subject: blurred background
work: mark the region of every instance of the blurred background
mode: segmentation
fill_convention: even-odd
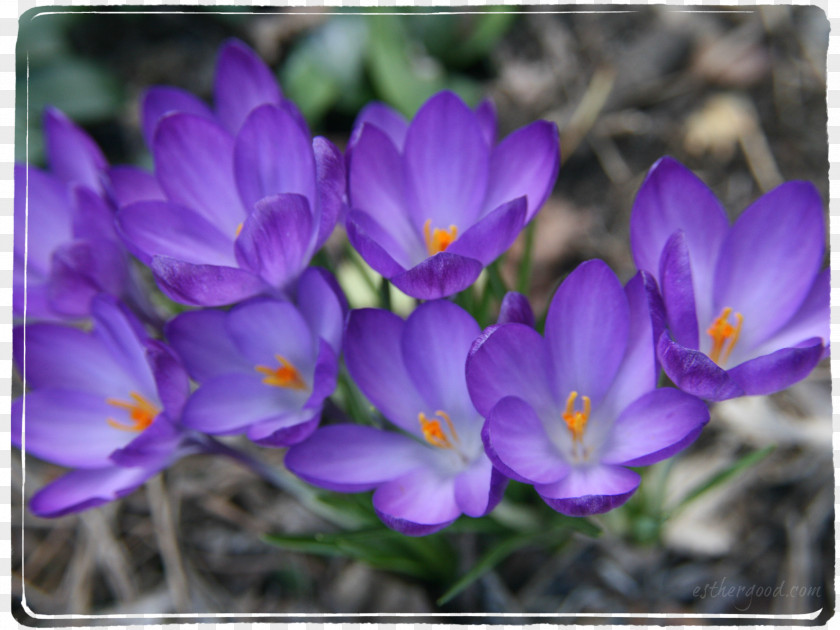
[[[236,36],[252,46],[276,73],[285,94],[299,105],[315,134],[325,135],[343,149],[356,112],[369,100],[383,100],[410,117],[433,92],[451,88],[472,105],[489,96],[497,105],[500,137],[538,118],[553,120],[560,128],[562,165],[554,193],[536,219],[529,295],[539,316],[562,278],[584,259],[604,258],[625,281],[635,272],[629,248],[629,217],[634,195],[650,165],[665,154],[678,158],[710,186],[733,217],[761,194],[787,179],[811,180],[828,203],[826,74],[829,22],[819,8],[774,6],[727,13],[659,6],[590,13],[497,12],[392,15],[319,9],[241,14],[216,8],[180,15],[67,13],[22,19],[17,51],[17,160],[26,157],[26,62],[29,66],[29,157],[43,163],[39,116],[48,103],[61,109],[94,136],[112,164],[129,163],[152,167],[137,120],[140,98],[150,85],[177,85],[210,100],[216,53],[223,40]],[[13,608],[19,616],[23,567],[27,605],[43,614],[216,612],[237,613],[479,612],[534,613],[615,612],[790,614],[833,610],[834,522],[830,376],[827,360],[805,382],[774,396],[742,399],[713,406],[712,422],[693,446],[673,461],[649,469],[643,488],[624,508],[592,520],[602,531],[595,539],[566,525],[557,536],[513,539],[464,527],[406,548],[395,538],[349,539],[306,505],[307,489],[292,485],[281,491],[230,461],[202,456],[183,460],[144,489],[113,505],[56,520],[37,519],[23,508],[18,453],[13,474]],[[354,308],[377,303],[376,279],[348,257],[340,228],[322,256],[337,272]],[[60,469],[27,458],[27,493],[61,473]],[[502,264],[502,277],[513,287],[524,247],[521,237]],[[539,511],[539,501],[529,488],[512,483],[507,496]],[[478,561],[482,569],[454,596],[448,589]],[[251,448],[259,457],[281,468],[282,451]],[[787,596],[762,596],[763,588],[781,586]],[[737,587],[713,596],[713,584]],[[412,302],[396,300],[395,309],[409,309]],[[20,554],[21,518],[26,555]]]

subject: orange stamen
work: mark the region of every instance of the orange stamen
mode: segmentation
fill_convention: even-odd
[[[423,411],[419,413],[418,417],[423,435],[427,442],[433,446],[440,448],[453,449],[460,441],[449,415],[439,409],[434,415],[445,421],[452,439],[446,435],[442,426],[440,420],[430,420]]]
[[[239,223],[236,229],[235,234],[235,238],[238,238],[243,228],[243,223]]]
[[[425,223],[423,228],[426,247],[430,256],[446,250],[456,239],[458,230],[456,225],[450,225],[448,230],[437,228],[431,231],[431,219],[428,219]]]
[[[266,375],[262,382],[268,385],[298,390],[303,390],[308,388],[306,384],[298,371],[290,362],[280,355],[275,355],[276,359],[280,363],[280,367],[272,368],[267,366],[259,365],[255,367],[256,371]]]
[[[115,407],[127,410],[132,424],[123,423],[107,417],[107,423],[111,426],[118,429],[128,431],[142,431],[152,424],[153,421],[160,411],[156,406],[137,392],[131,392],[130,396],[133,402],[129,402],[111,398],[106,398],[106,403]]]
[[[709,327],[706,332],[712,339],[712,346],[709,356],[714,362],[721,366],[725,365],[734,347],[738,340],[742,327],[743,321],[743,316],[739,313],[734,314],[736,321],[734,325],[729,322],[729,317],[732,313],[733,309],[730,307],[725,307],[720,314]]]
[[[591,402],[589,397],[585,396],[582,397],[583,405],[583,411],[575,411],[575,404],[578,394],[576,391],[572,391],[567,399],[565,411],[562,416],[570,432],[572,433],[573,441],[577,443],[582,441],[583,434],[591,412]]]

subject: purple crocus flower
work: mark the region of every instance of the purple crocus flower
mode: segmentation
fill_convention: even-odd
[[[493,468],[482,447],[480,433],[483,420],[469,399],[463,367],[471,344],[480,333],[479,325],[461,308],[444,300],[421,304],[405,321],[388,311],[373,309],[352,310],[346,330],[345,357],[349,372],[364,394],[400,432],[382,430],[368,426],[341,424],[320,428],[309,440],[291,448],[285,457],[288,469],[312,484],[342,492],[358,492],[376,489],[372,499],[376,512],[387,526],[409,535],[426,535],[447,526],[463,513],[478,518],[492,509],[500,498],[507,480]]]
[[[133,296],[135,307],[142,302],[132,283],[128,257],[114,229],[114,209],[105,191],[107,184],[107,164],[103,155],[91,138],[56,109],[48,108],[44,115],[45,140],[50,172],[23,163],[15,166],[14,241],[14,314],[32,319],[68,319],[88,317],[92,298],[100,292],[127,299]]]
[[[163,344],[148,337],[140,324],[127,309],[109,296],[101,295],[92,300],[93,329],[89,334],[77,328],[50,323],[26,324],[15,329],[14,356],[30,391],[12,403],[12,443],[49,462],[75,469],[38,491],[29,503],[32,511],[40,516],[54,517],[92,507],[127,495],[190,449],[185,431],[176,423],[189,392],[188,376],[172,351]]]
[[[324,400],[335,389],[346,305],[334,279],[322,270],[310,267],[303,275],[298,285],[296,304],[265,298],[257,298],[236,306],[229,311],[205,310],[183,313],[168,324],[166,331],[172,345],[183,359],[189,373],[200,385],[185,406],[181,421],[187,426],[211,434],[246,434],[252,441],[271,446],[283,446],[296,443],[310,435],[319,423]]]
[[[654,165],[638,193],[631,217],[631,244],[637,268],[651,272],[659,284],[668,332],[659,336],[657,348],[664,371],[680,389],[712,401],[777,392],[806,377],[828,350],[829,328],[829,270],[822,268],[825,243],[825,228],[821,198],[811,183],[790,181],[767,193],[748,207],[731,227],[724,210],[712,192],[697,177],[677,161],[666,156]]]
[[[323,137],[310,140],[309,131],[295,106],[284,99],[268,68],[243,44],[231,41],[220,52],[216,75],[216,113],[187,93],[173,88],[153,88],[145,98],[143,127],[155,159],[155,181],[141,171],[122,171],[118,180],[118,196],[124,204],[118,216],[119,228],[132,252],[151,268],[161,290],[176,302],[204,306],[226,305],[260,294],[287,296],[315,253],[330,235],[343,205],[345,177],[343,160],[338,150]]]
[[[558,131],[554,124],[542,120],[516,131],[495,146],[496,122],[493,107],[485,101],[474,113],[454,93],[440,92],[423,105],[409,125],[398,113],[379,103],[370,104],[359,114],[348,149],[350,210],[345,221],[350,241],[367,263],[405,293],[420,299],[434,299],[454,294],[472,284],[482,270],[510,246],[525,224],[537,213],[553,187],[559,167]]]
[[[581,264],[562,284],[549,305],[544,337],[523,323],[505,323],[477,341],[467,363],[467,381],[474,405],[487,419],[482,432],[485,448],[494,465],[513,479],[532,484],[547,504],[561,513],[576,516],[606,512],[624,503],[636,489],[641,477],[627,467],[647,465],[668,457],[693,442],[710,417],[704,402],[674,388],[656,389],[656,372],[647,292],[640,274],[630,281],[625,289],[604,262],[595,260]]]

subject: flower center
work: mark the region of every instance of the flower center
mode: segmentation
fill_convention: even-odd
[[[265,378],[261,381],[265,384],[273,386],[297,390],[302,390],[309,389],[297,369],[286,359],[279,355],[275,355],[280,366],[274,368],[261,365],[256,365],[255,370],[265,375]]]
[[[129,411],[130,424],[123,423],[108,417],[107,422],[110,426],[121,430],[130,431],[142,431],[152,424],[153,421],[160,411],[154,404],[138,393],[132,391],[130,394],[131,402],[110,398],[106,398],[106,403],[115,407]]]
[[[450,225],[448,230],[439,228],[431,229],[431,219],[428,219],[425,223],[423,228],[426,247],[430,256],[446,250],[456,239],[458,230],[456,225]]]
[[[715,319],[706,332],[712,338],[712,346],[709,356],[714,362],[721,366],[725,365],[732,351],[738,340],[741,330],[743,322],[743,316],[739,313],[734,314],[736,322],[733,324],[729,322],[729,318],[733,310],[731,307],[725,307],[719,316]]]
[[[588,396],[582,396],[583,408],[580,412],[575,410],[575,404],[578,394],[576,391],[572,391],[569,395],[566,402],[566,408],[562,416],[566,424],[568,429],[571,433],[575,444],[582,442],[583,434],[591,412],[591,402]]]
[[[457,444],[460,444],[460,440],[449,415],[443,411],[439,410],[434,414],[439,419],[429,419],[423,411],[419,413],[418,418],[424,438],[430,445],[444,449],[454,449]],[[440,420],[444,421],[448,430],[448,436]]]

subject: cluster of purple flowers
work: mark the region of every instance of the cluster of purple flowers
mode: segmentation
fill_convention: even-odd
[[[573,517],[601,513],[625,503],[641,482],[634,468],[665,459],[692,443],[710,418],[706,401],[775,392],[805,377],[828,352],[829,278],[823,267],[825,231],[821,199],[811,184],[790,181],[760,198],[731,226],[717,199],[695,175],[669,157],[654,165],[636,197],[631,220],[632,251],[639,271],[625,286],[601,260],[585,261],[559,285],[548,310],[542,335],[525,296],[507,293],[496,324],[483,331],[472,315],[446,298],[473,285],[482,270],[506,251],[550,195],[560,164],[557,128],[541,120],[496,141],[495,110],[487,100],[473,110],[449,91],[430,97],[410,122],[385,105],[373,103],[360,112],[344,155],[325,138],[312,138],[305,120],[252,50],[234,40],[218,56],[213,109],[187,92],[165,86],[149,89],[141,107],[143,132],[154,158],[153,174],[128,166],[110,167],[92,140],[56,110],[44,114],[49,171],[22,164],[15,171],[14,357],[28,391],[13,403],[13,442],[43,459],[75,469],[37,492],[29,506],[41,516],[57,516],[117,499],[184,455],[209,450],[210,436],[240,434],[259,444],[287,448],[286,467],[311,484],[342,492],[373,491],[373,506],[385,525],[413,536],[438,531],[464,514],[478,518],[496,507],[510,478],[531,485],[551,508]],[[350,309],[333,275],[309,263],[339,223],[345,226],[351,245],[374,270],[420,303],[406,320],[383,309]],[[342,355],[348,374],[388,424],[321,423],[322,412],[339,379]],[[191,308],[167,320],[157,312],[143,285],[141,266],[148,268],[163,295]],[[661,369],[677,387],[657,387]]]

